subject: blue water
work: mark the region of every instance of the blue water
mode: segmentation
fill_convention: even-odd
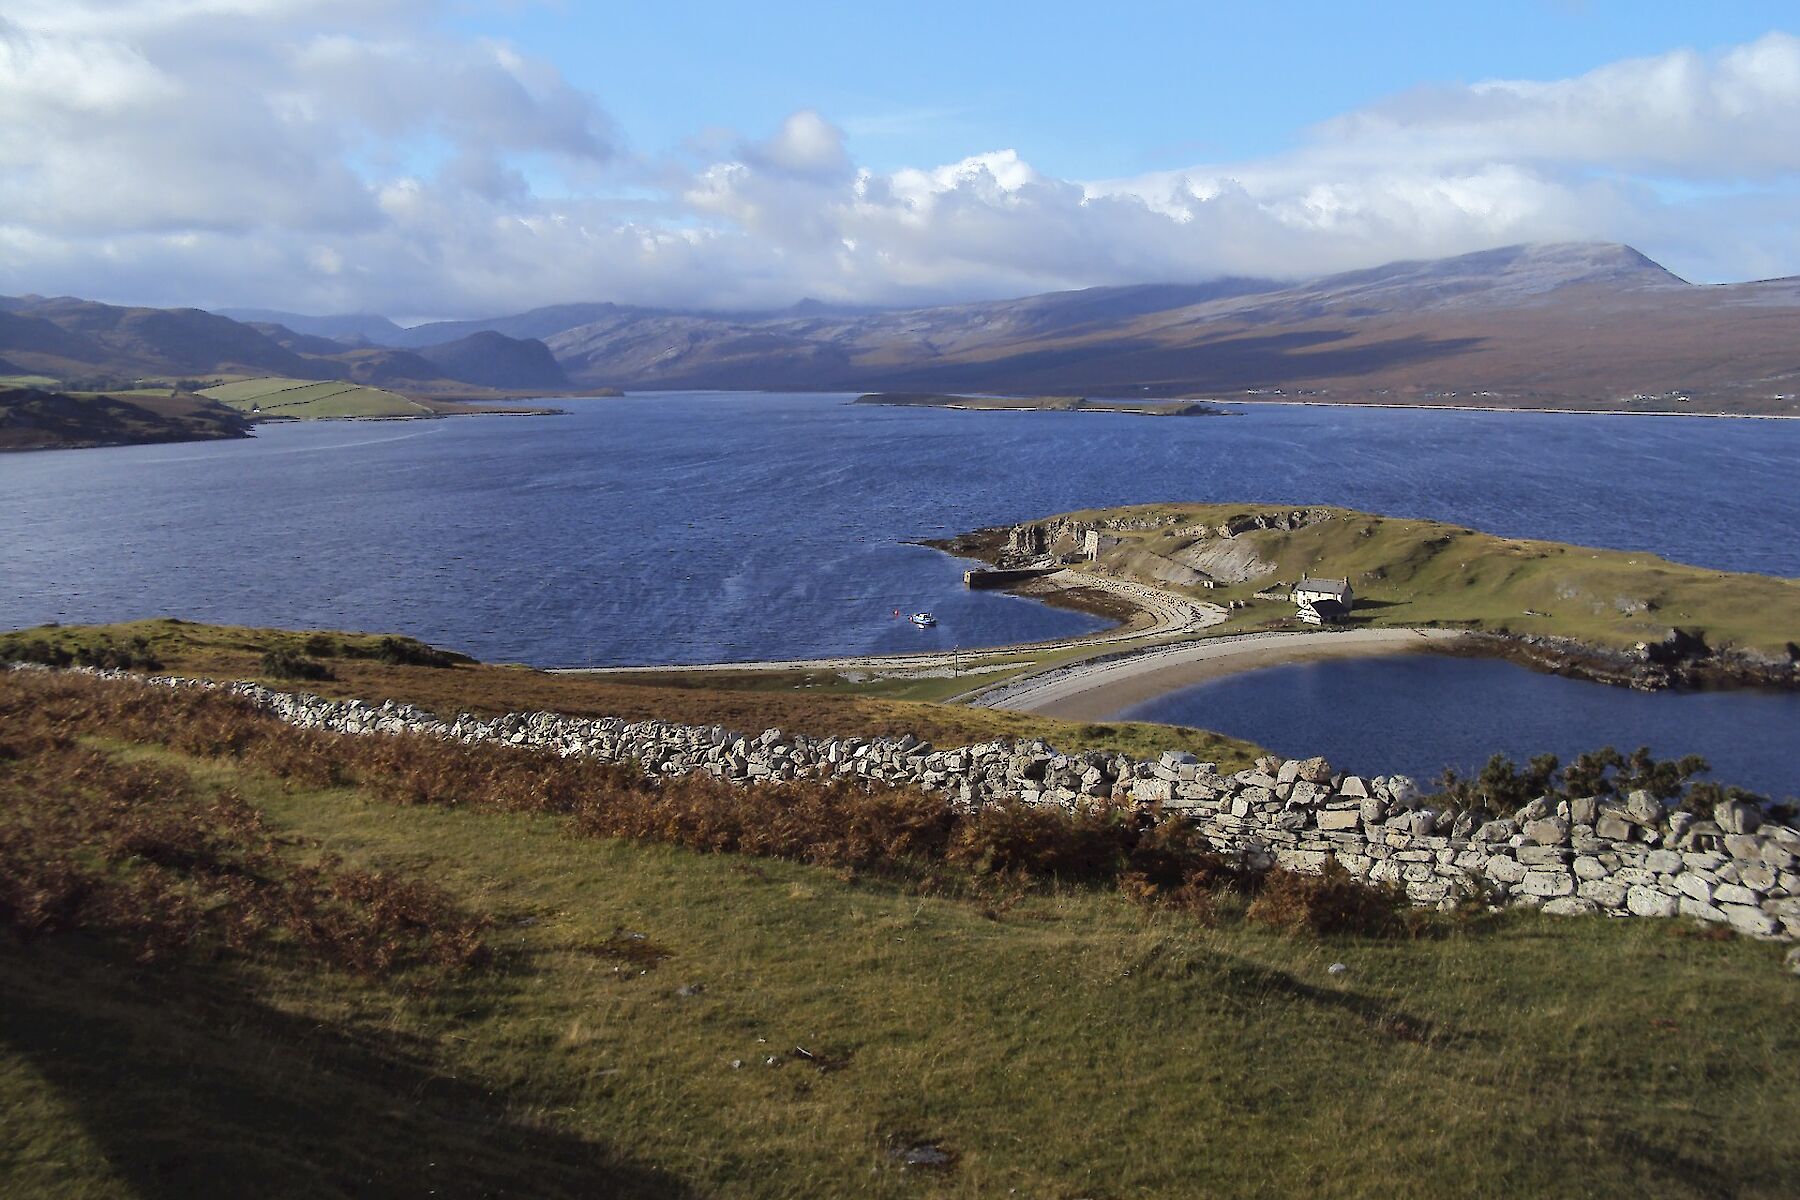
[[[1342,770],[1370,773],[1400,773],[1432,781],[1448,766],[1470,775],[1497,751],[1521,764],[1537,753],[1554,752],[1566,763],[1579,753],[1610,744],[1625,752],[1647,744],[1659,759],[1698,753],[1709,760],[1714,778],[1782,798],[1800,794],[1800,694],[1743,692],[1649,693],[1546,675],[1507,662],[1425,654],[1383,658],[1333,660],[1268,668],[1209,682],[1130,708],[1120,717],[1198,726],[1247,738],[1289,755],[1323,755]]]
[[[1456,522],[1500,533],[1657,551],[1680,561],[1800,576],[1800,423],[1262,406],[1230,418],[1156,419],[1119,414],[993,413],[851,406],[845,396],[693,393],[570,402],[568,417],[472,417],[430,422],[272,426],[246,441],[0,456],[0,628],[171,615],[206,621],[405,632],[490,659],[542,665],[672,663],[997,644],[1087,631],[1094,620],[1004,595],[964,591],[959,561],[902,542],[1089,506],[1164,500],[1233,500],[1331,504]],[[939,627],[919,631],[891,613],[933,608]]]

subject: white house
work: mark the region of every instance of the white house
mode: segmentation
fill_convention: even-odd
[[[1341,606],[1346,613],[1354,607],[1354,594],[1348,579],[1324,579],[1308,577],[1301,580],[1292,588],[1291,600],[1303,608],[1318,601],[1330,601]]]

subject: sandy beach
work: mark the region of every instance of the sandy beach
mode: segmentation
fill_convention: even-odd
[[[1246,670],[1287,663],[1333,658],[1418,652],[1461,636],[1455,631],[1428,629],[1364,629],[1360,630],[1243,634],[1206,639],[1093,662],[1084,662],[991,688],[969,699],[977,705],[1079,720],[1114,720],[1121,711],[1177,689]]]
[[[552,668],[558,672],[602,674],[622,679],[644,675],[821,670],[889,679],[930,679],[961,673],[974,681],[987,672],[1017,670],[1019,655],[1081,648],[1099,651],[1099,656],[985,686],[957,697],[953,702],[1079,720],[1115,720],[1121,711],[1175,690],[1231,674],[1293,662],[1417,652],[1461,636],[1457,631],[1429,629],[1345,629],[1248,633],[1212,637],[1194,636],[1226,619],[1224,608],[1144,584],[1085,572],[1064,571],[1017,590],[1038,600],[1099,612],[1123,623],[1108,631],[1060,641],[950,652],[820,658],[807,660],[744,661],[669,667]]]

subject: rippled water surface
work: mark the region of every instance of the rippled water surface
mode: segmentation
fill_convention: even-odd
[[[401,631],[492,659],[551,664],[678,663],[1001,643],[1089,630],[1093,620],[1003,595],[963,591],[960,563],[903,541],[1096,505],[1163,500],[1231,500],[1334,504],[1451,521],[1501,533],[1650,550],[1700,565],[1800,575],[1800,423],[1275,407],[1219,418],[1163,419],[1116,414],[988,413],[850,406],[842,395],[668,394],[573,402],[568,417],[477,417],[425,422],[264,427],[256,440],[0,456],[0,627],[174,614],[203,621]],[[893,609],[934,608],[942,624],[922,632],[892,618]]]
[[[1470,775],[1497,751],[1521,764],[1536,753],[1553,752],[1567,762],[1580,753],[1610,744],[1626,752],[1645,744],[1661,759],[1696,753],[1708,759],[1716,779],[1777,796],[1800,796],[1800,694],[1746,692],[1648,693],[1538,673],[1507,662],[1421,654],[1285,665],[1216,680],[1133,707],[1123,717],[1219,729],[1289,755],[1323,755],[1341,769],[1371,773],[1401,773],[1432,781],[1448,766]]]

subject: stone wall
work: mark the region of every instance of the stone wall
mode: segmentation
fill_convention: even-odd
[[[1316,872],[1333,856],[1356,877],[1399,884],[1418,905],[1448,905],[1471,891],[1495,904],[1540,906],[1549,913],[1693,918],[1724,923],[1751,937],[1791,940],[1800,936],[1800,832],[1745,803],[1721,803],[1708,820],[1669,810],[1645,792],[1624,800],[1534,801],[1509,818],[1487,821],[1435,811],[1412,781],[1400,776],[1366,778],[1334,772],[1324,759],[1262,759],[1251,769],[1227,775],[1183,752],[1168,752],[1152,763],[1104,752],[1063,755],[1042,742],[993,742],[941,751],[912,737],[815,739],[770,729],[753,738],[716,727],[532,712],[445,720],[412,705],[331,700],[262,686],[155,677],[152,685],[217,689],[238,695],[294,726],[351,734],[412,733],[470,742],[490,742],[615,761],[636,760],[654,776],[700,772],[738,783],[815,779],[846,773],[883,785],[921,787],[967,809],[1005,799],[1071,808],[1108,799],[1158,806],[1166,813],[1198,823],[1218,848],[1242,854],[1252,863]],[[100,678],[141,678],[121,672],[74,668]]]

